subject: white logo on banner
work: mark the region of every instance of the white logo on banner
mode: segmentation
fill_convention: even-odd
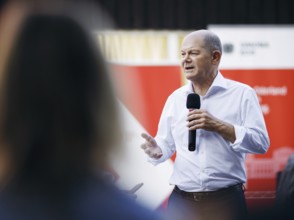
[[[277,174],[277,172],[283,169],[288,160],[289,156],[293,154],[294,153],[294,149],[290,147],[281,147],[277,148],[273,153],[273,154],[272,158],[258,158],[257,160],[253,154],[248,154],[246,160],[246,167],[247,175],[248,179],[264,179],[264,178],[268,179],[275,178]]]
[[[287,96],[288,92],[288,90],[287,86],[276,87],[272,86],[255,86],[254,88],[258,96],[262,111],[264,115],[266,115],[270,113],[270,107],[268,104],[264,103],[262,97],[267,96]]]
[[[294,38],[294,26],[268,26],[240,25],[236,26],[232,25],[210,25],[209,29],[217,34],[221,39],[223,46],[223,51],[222,60],[220,65],[220,69],[288,69],[294,67],[292,52],[294,51],[294,45],[292,42]]]

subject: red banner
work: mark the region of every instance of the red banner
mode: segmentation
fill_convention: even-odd
[[[294,99],[294,70],[262,70],[258,69],[242,70],[221,70],[225,77],[248,84],[255,89],[259,97],[261,106],[263,111],[271,143],[269,150],[265,155],[248,155],[246,162],[248,181],[246,185],[247,190],[246,195],[249,208],[252,210],[256,208],[272,206],[274,202],[276,185],[276,178],[277,172],[283,169],[290,155],[294,153],[294,140],[292,131],[294,106],[292,102]],[[176,89],[183,85],[181,72],[178,66],[134,66],[114,65],[114,69],[113,78],[118,89],[118,96],[130,111],[151,135],[155,135],[157,130],[157,126],[162,109],[167,97]]]

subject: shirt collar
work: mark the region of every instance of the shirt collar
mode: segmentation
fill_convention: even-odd
[[[208,90],[205,96],[206,97],[210,95],[211,95],[217,91],[224,89],[227,89],[228,87],[226,79],[224,78],[220,71],[218,71],[218,73],[215,78],[212,84]],[[187,87],[186,92],[187,94],[191,93],[195,93],[194,92],[191,80],[188,82],[186,89]]]

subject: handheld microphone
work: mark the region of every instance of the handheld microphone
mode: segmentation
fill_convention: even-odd
[[[192,93],[188,95],[187,98],[186,106],[190,111],[194,109],[199,109],[200,107],[200,97],[199,95],[195,93]],[[196,130],[189,130],[188,145],[188,147],[189,151],[195,151],[196,147]]]

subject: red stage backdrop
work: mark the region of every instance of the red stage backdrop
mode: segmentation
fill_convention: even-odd
[[[294,106],[291,101],[294,100],[294,70],[221,70],[225,77],[245,83],[255,88],[260,100],[271,142],[269,150],[266,155],[248,155],[246,162],[248,181],[246,185],[247,191],[246,193],[249,209],[272,206],[274,201],[276,184],[276,176],[277,172],[283,169],[290,154],[294,153],[294,142],[292,130]],[[155,135],[157,130],[157,126],[161,111],[168,95],[182,84],[181,73],[178,66],[126,66],[116,65],[114,75],[115,81],[119,82],[118,93],[120,98],[129,110],[151,135]]]

